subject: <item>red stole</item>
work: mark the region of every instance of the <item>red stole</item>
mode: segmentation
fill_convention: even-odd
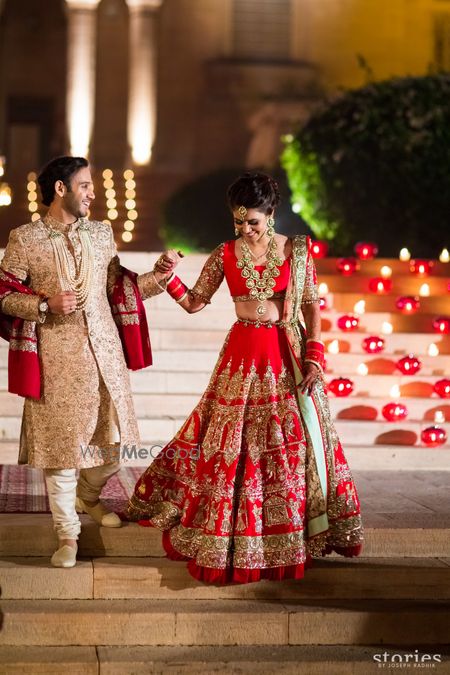
[[[9,342],[8,365],[8,392],[35,399],[41,398],[41,373],[38,352],[38,340],[35,322],[4,314],[1,310],[1,301],[12,293],[20,293],[30,295],[37,295],[34,291],[24,284],[16,277],[0,268],[0,336]],[[120,275],[116,281],[110,301],[112,313],[118,329],[127,366],[130,370],[137,370],[152,365],[152,357],[149,334],[144,305],[137,284],[137,274],[122,267]]]

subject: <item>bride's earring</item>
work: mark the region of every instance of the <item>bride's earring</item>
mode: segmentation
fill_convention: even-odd
[[[238,228],[235,227],[235,236],[237,237],[239,236],[239,232]]]
[[[275,229],[274,228],[275,222],[273,217],[271,216],[270,215],[267,221],[267,233],[269,237],[273,237],[275,233]]]

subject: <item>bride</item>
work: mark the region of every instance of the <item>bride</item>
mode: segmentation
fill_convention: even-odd
[[[195,578],[208,583],[249,582],[265,579],[301,578],[312,557],[335,552],[345,556],[359,555],[364,537],[355,485],[332,421],[323,382],[324,347],[320,339],[320,314],[316,274],[308,236],[289,238],[275,232],[274,215],[280,199],[276,182],[267,175],[245,173],[228,188],[228,202],[233,217],[236,239],[220,244],[211,254],[191,291],[174,275],[166,288],[175,301],[190,314],[201,310],[207,305],[225,277],[238,316],[226,338],[206,391],[180,430],[139,479],[125,511],[125,518],[163,529],[163,545],[170,559],[188,561],[188,570]],[[298,320],[301,311],[305,326]]]

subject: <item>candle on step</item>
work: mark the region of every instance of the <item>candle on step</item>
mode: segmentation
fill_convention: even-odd
[[[340,350],[339,346],[339,342],[337,339],[333,339],[328,345],[327,351],[332,354],[338,354]]]
[[[381,277],[385,278],[386,279],[391,277],[392,275],[392,268],[386,265],[381,267],[380,272]]]
[[[410,260],[411,256],[411,255],[408,249],[405,247],[400,250],[399,257],[400,261],[404,261],[406,262]]]
[[[439,354],[439,349],[436,343],[430,343],[430,345],[428,347],[428,355],[431,356],[438,356]]]
[[[354,312],[357,314],[361,315],[365,313],[365,308],[366,304],[364,300],[360,300],[356,302],[354,306]]]
[[[360,363],[357,368],[357,373],[360,375],[364,376],[368,374],[368,366],[364,363]]]
[[[393,325],[389,322],[386,321],[382,323],[382,325],[381,332],[386,335],[392,334],[393,330]]]
[[[446,263],[450,262],[450,254],[448,250],[449,249],[444,248],[441,252],[439,256],[439,258],[440,262],[445,263]]]
[[[430,295],[430,287],[428,283],[423,283],[425,284],[422,284],[419,290],[419,296],[424,297],[429,297]]]

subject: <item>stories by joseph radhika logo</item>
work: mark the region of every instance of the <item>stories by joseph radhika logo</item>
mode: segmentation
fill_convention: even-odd
[[[377,664],[378,668],[391,669],[434,669],[442,663],[442,655],[437,653],[433,654],[425,653],[416,649],[412,652],[404,652],[404,653],[384,651],[373,655],[373,661]]]

